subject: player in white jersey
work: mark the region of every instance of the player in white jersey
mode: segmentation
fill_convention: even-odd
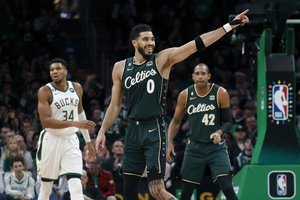
[[[90,139],[88,129],[92,130],[95,126],[95,122],[86,119],[85,113],[82,104],[82,97],[83,91],[81,85],[78,83],[67,81],[67,65],[66,61],[60,58],[54,58],[49,64],[50,74],[52,81],[39,89],[38,94],[38,110],[41,123],[44,129],[41,133],[38,144],[37,159],[37,166],[38,174],[41,178],[41,186],[38,200],[48,200],[52,189],[53,181],[57,180],[62,174],[67,176],[70,194],[72,200],[83,200],[83,195],[81,181],[80,179],[82,174],[82,155],[79,146],[79,140],[76,134],[76,132],[80,130],[88,147],[89,157],[95,157],[96,153]]]

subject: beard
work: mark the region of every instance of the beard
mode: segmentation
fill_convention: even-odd
[[[149,60],[150,60],[153,54],[146,54],[143,48],[142,47],[138,47],[138,51],[142,56],[144,59],[148,61]]]

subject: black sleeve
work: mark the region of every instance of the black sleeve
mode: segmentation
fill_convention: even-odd
[[[229,107],[225,108],[221,108],[220,112],[221,116],[222,125],[220,129],[224,133],[229,133],[230,130],[232,126],[232,116],[231,111]]]

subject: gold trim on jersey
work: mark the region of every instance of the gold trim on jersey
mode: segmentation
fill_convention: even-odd
[[[202,98],[207,96],[212,90],[215,85],[216,84],[212,83],[210,88],[206,94],[202,96],[198,94],[196,86],[196,84],[194,84],[194,88],[195,92],[197,95],[197,96]]]
[[[124,173],[122,174],[135,176],[142,177],[142,175],[134,174],[135,173],[130,173],[122,172]]]
[[[219,177],[226,176],[230,174],[220,174],[218,175],[217,176],[213,178],[213,182],[216,182],[218,178]]]
[[[186,182],[195,184],[200,185],[200,183],[198,182],[192,181],[185,179],[183,179],[181,180]]]

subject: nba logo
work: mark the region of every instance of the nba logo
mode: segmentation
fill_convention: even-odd
[[[272,103],[272,116],[274,120],[286,120],[288,117],[288,86],[286,85],[274,85],[272,91],[273,100]]]
[[[287,178],[286,174],[278,174],[277,177],[277,195],[279,196],[283,196],[287,195]]]

